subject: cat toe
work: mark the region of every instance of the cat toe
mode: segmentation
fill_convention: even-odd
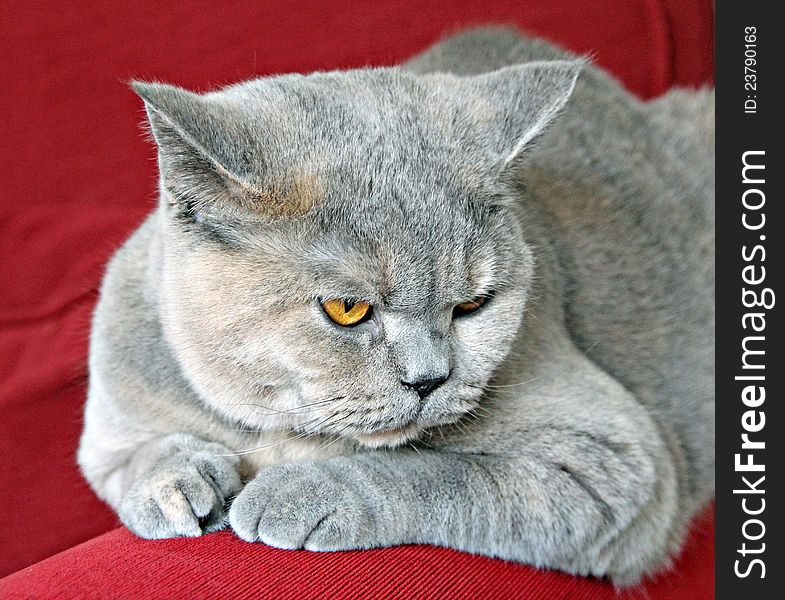
[[[230,523],[237,535],[247,541],[258,541],[274,547],[285,549],[302,549],[312,534],[336,509],[340,493],[326,475],[313,465],[287,465],[263,471],[237,497],[230,510]]]
[[[198,520],[187,505],[187,501],[180,494],[178,498],[170,498],[163,506],[151,496],[133,492],[125,498],[119,509],[119,515],[123,523],[135,534],[146,539],[159,539],[175,537],[194,537],[202,534]]]
[[[119,511],[120,518],[129,529],[141,537],[151,539],[178,537],[197,537],[207,532],[222,529],[225,525],[224,499],[227,492],[235,491],[240,487],[239,477],[235,472],[233,478],[220,464],[209,469],[190,462],[178,462],[156,470],[135,483],[124,498]]]
[[[306,549],[314,551],[330,551],[374,547],[373,539],[374,531],[373,525],[358,497],[340,479],[317,463],[303,463],[264,469],[238,496],[230,509],[230,523],[239,537],[248,541],[260,541],[271,546],[284,549]]]

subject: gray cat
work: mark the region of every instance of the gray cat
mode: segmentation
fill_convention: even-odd
[[[424,542],[630,584],[665,566],[679,547],[690,519],[714,494],[714,299],[713,92],[675,91],[653,102],[639,102],[605,74],[570,55],[506,29],[485,28],[449,38],[401,67],[261,78],[202,95],[162,84],[134,83],[146,106],[160,161],[160,205],[109,263],[91,336],[89,393],[78,459],[86,479],[132,531],[145,538],[195,536],[230,525],[240,538],[281,547],[326,551]]]

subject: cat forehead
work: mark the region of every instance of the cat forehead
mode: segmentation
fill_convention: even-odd
[[[425,297],[442,298],[468,297],[491,288],[496,268],[507,261],[504,255],[504,235],[499,224],[474,220],[461,212],[438,209],[430,212],[397,212],[387,218],[365,216],[338,218],[329,214],[322,214],[321,218],[294,229],[289,226],[280,231],[274,254],[279,267],[299,271],[310,281],[318,284],[320,294],[355,297],[401,306]],[[269,238],[265,238],[264,253],[269,256]]]
[[[393,68],[364,70],[282,76],[251,81],[217,92],[215,96],[246,107],[243,113],[253,123],[255,114],[266,122],[271,114],[276,115],[275,129],[257,131],[259,144],[271,142],[279,145],[278,151],[262,153],[263,170],[280,172],[285,179],[307,180],[307,186],[288,186],[316,192],[319,198],[307,220],[316,226],[317,235],[339,240],[346,251],[353,244],[384,255],[389,268],[398,272],[417,269],[426,254],[445,262],[457,262],[449,259],[482,229],[492,204],[503,201],[503,191],[493,186],[494,180],[479,161],[462,161],[444,140],[447,130],[434,124],[434,116],[441,112],[423,100],[429,91],[420,78]],[[288,135],[280,135],[281,128],[291,129]],[[418,115],[429,105],[432,110]]]
[[[438,98],[440,88],[455,77],[446,75],[434,77],[414,75],[396,68],[373,68],[343,71],[319,72],[308,74],[291,74],[260,78],[236,84],[205,94],[204,98],[242,103],[247,106],[271,109],[277,106],[282,111],[302,114],[307,113],[313,114],[337,112],[343,107],[358,111],[351,113],[355,120],[371,120],[386,113],[427,112],[428,105],[423,105],[420,101],[427,97]]]
[[[269,188],[271,179],[281,178],[278,187],[306,193],[310,205],[312,200],[337,218],[372,219],[378,221],[403,212],[426,210],[431,221],[452,219],[457,205],[499,196],[492,165],[482,162],[465,142],[458,143],[454,134],[458,125],[450,122],[450,113],[426,99],[429,90],[414,77],[397,70],[369,70],[306,75],[290,75],[247,82],[218,93],[214,98],[243,108],[227,126],[252,132],[238,137],[247,142],[235,152],[241,164],[239,170],[251,182],[259,176]],[[446,213],[438,211],[445,202],[451,204]]]
[[[459,104],[451,90],[458,78],[448,74],[416,75],[397,69],[378,68],[302,75],[295,74],[257,79],[206,94],[204,98],[227,109],[226,126],[242,130],[248,146],[255,146],[288,158],[294,158],[286,149],[296,148],[301,155],[310,151],[313,159],[331,162],[367,157],[369,152],[398,160],[415,156],[420,164],[452,151],[465,152],[468,148],[456,143],[455,137],[463,138],[474,123],[490,122],[495,114],[492,102],[481,94],[464,94]]]
[[[355,247],[353,241],[346,239],[334,253],[325,254],[323,246],[308,256],[308,263],[300,261],[298,268],[306,275],[303,292],[306,296],[315,293],[322,297],[343,297],[356,298],[398,309],[419,311],[427,305],[437,306],[492,291],[494,285],[497,265],[501,262],[485,247],[473,255],[466,247],[442,245],[437,252],[428,247],[414,248],[414,243],[408,247],[376,245],[372,252],[366,247]]]

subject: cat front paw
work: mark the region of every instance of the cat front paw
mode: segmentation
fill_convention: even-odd
[[[238,536],[247,541],[260,541],[271,546],[284,549],[306,549],[316,551],[332,551],[376,547],[374,520],[370,509],[350,487],[318,463],[299,463],[263,469],[233,501],[229,514],[230,524]]]
[[[140,477],[129,490],[120,505],[118,513],[122,522],[133,532],[143,538],[154,539],[177,537],[194,537],[224,528],[226,524],[225,513],[225,502],[238,492],[241,486],[236,457],[222,455],[229,451],[216,444],[208,444],[203,451],[188,454],[184,453],[173,456]]]

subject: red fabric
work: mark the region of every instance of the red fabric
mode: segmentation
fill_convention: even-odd
[[[195,0],[179,3],[121,0],[110,2],[0,2],[0,174],[0,566],[0,577],[116,527],[115,517],[89,491],[76,470],[74,455],[81,423],[89,319],[105,260],[153,206],[155,189],[154,149],[145,141],[140,128],[142,105],[123,82],[132,77],[165,80],[198,89],[268,73],[390,64],[426,47],[444,33],[472,24],[509,21],[580,52],[593,52],[597,62],[617,75],[632,91],[649,98],[676,84],[698,85],[713,78],[713,19],[710,0],[487,0],[356,2],[310,2],[286,0],[240,3]],[[247,585],[273,586],[279,574],[241,566],[273,564],[286,573],[314,573],[325,565],[350,575],[358,564],[368,576],[365,585],[388,585],[369,573],[390,568],[400,589],[426,584],[436,592],[441,577],[455,577],[448,591],[475,584],[490,592],[533,590],[551,586],[597,598],[610,591],[608,586],[445,551],[416,548],[317,557],[303,553],[289,554],[240,544],[227,535],[147,544],[115,531],[3,582],[21,591],[27,585],[56,586],[55,574],[93,586],[107,580],[101,573],[110,566],[130,585],[173,583],[164,575],[188,572],[190,551],[226,577],[218,557],[254,580]],[[713,548],[708,535],[697,538],[672,580],[693,586],[695,598],[712,596]],[[194,572],[177,585],[205,585],[206,574]],[[154,565],[133,574],[135,561]]]
[[[0,580],[0,598],[56,597],[61,599],[115,596],[127,598],[165,599],[206,597],[225,598],[284,599],[326,597],[333,599],[384,598],[405,600],[443,598],[484,598],[542,600],[644,600],[713,598],[714,561],[701,561],[715,541],[711,510],[698,521],[673,574],[663,576],[642,587],[622,594],[603,581],[575,577],[555,571],[539,571],[522,565],[470,555],[447,549],[422,546],[409,546],[378,550],[331,553],[280,550],[241,541],[228,531],[200,538],[148,541],[137,538],[125,529],[118,529]]]

